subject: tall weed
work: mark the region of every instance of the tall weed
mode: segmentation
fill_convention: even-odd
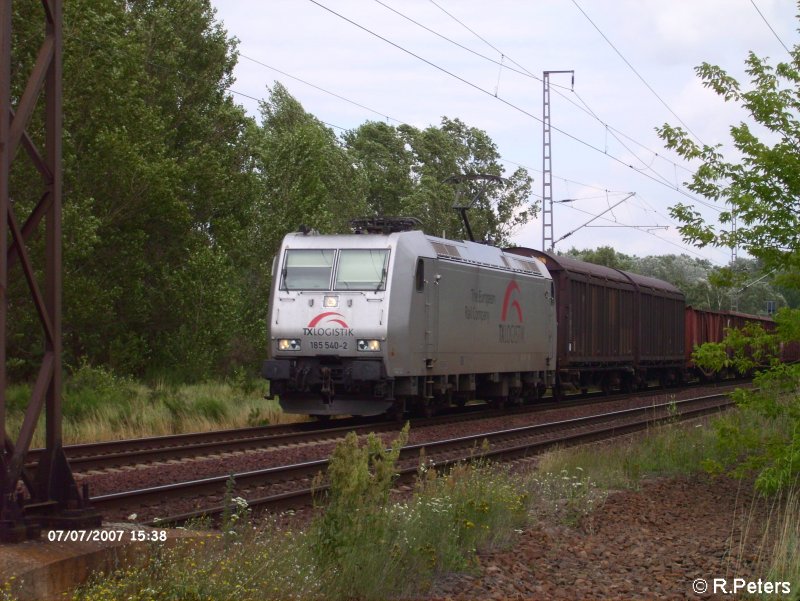
[[[66,444],[128,438],[135,438],[198,431],[300,421],[305,417],[283,414],[276,401],[263,398],[268,385],[256,383],[243,376],[232,382],[210,382],[188,385],[178,385],[163,379],[149,385],[118,376],[106,368],[98,368],[83,364],[65,379],[63,394],[63,436]],[[12,437],[18,432],[30,399],[31,390],[29,385],[14,385],[7,388],[7,424]],[[44,444],[43,428],[38,427],[32,445],[39,446]]]

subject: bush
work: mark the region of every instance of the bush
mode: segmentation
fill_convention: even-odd
[[[84,363],[66,380],[63,392],[63,413],[65,417],[75,419],[84,419],[97,414],[103,406],[123,406],[129,403],[135,395],[135,391],[130,380],[116,376],[112,371],[102,367],[94,367]]]
[[[329,468],[330,485],[329,502],[324,513],[310,528],[309,538],[315,565],[314,577],[320,584],[322,597],[328,599],[382,599],[388,596],[408,596],[425,589],[437,572],[468,569],[475,564],[478,550],[506,542],[526,522],[528,498],[524,491],[524,483],[499,467],[482,463],[459,465],[443,476],[423,465],[413,498],[407,503],[390,503],[389,494],[399,450],[407,436],[407,426],[389,450],[384,449],[379,438],[371,436],[361,448],[354,433],[337,447]]]
[[[719,366],[720,360],[744,373],[769,361],[771,366],[754,377],[755,390],[737,390],[734,398],[749,419],[737,425],[726,424],[718,430],[721,448],[728,456],[712,466],[719,470],[727,470],[736,475],[756,473],[758,490],[771,493],[794,486],[800,476],[800,364],[781,364],[771,353],[782,343],[796,343],[800,337],[800,310],[782,308],[775,317],[777,326],[774,335],[755,329],[740,331],[730,330],[722,343],[713,347],[704,344],[694,356],[702,368],[713,369]],[[730,354],[722,360],[721,349]],[[753,423],[765,426],[754,430]]]

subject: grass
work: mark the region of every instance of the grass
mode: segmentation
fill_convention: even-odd
[[[229,380],[179,386],[160,382],[148,385],[115,375],[107,370],[84,365],[66,379],[63,392],[63,435],[65,444],[144,437],[296,421],[304,418],[283,414],[276,401],[263,399],[269,388],[264,380],[251,380],[241,376]],[[7,389],[8,427],[12,437],[18,432],[31,394],[30,385],[14,385]],[[32,446],[42,446],[44,442],[43,417],[33,440]]]
[[[800,519],[800,489],[795,488],[786,495],[783,503],[777,504],[778,510],[774,512],[775,516],[774,520],[775,526],[771,540],[765,540],[762,547],[768,550],[766,555],[761,558],[761,562],[766,568],[767,581],[789,582],[792,591],[800,591]]]
[[[650,476],[672,476],[702,472],[708,462],[718,456],[716,427],[705,421],[685,425],[673,423],[624,440],[556,450],[542,456],[538,464],[540,472],[573,476],[589,477],[594,484],[600,488],[610,490],[638,487],[643,478]]]

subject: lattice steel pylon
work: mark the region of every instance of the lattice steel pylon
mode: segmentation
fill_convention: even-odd
[[[574,70],[558,70],[556,71],[543,71],[543,115],[542,120],[543,130],[542,194],[542,251],[549,251],[553,249],[554,241],[553,216],[551,144],[550,105],[550,74],[571,73],[574,85]]]
[[[0,367],[0,542],[15,542],[38,536],[42,527],[88,527],[100,524],[100,516],[87,505],[88,492],[78,490],[62,446],[61,389],[62,385],[61,336],[62,257],[61,252],[62,169],[61,164],[62,123],[62,0],[43,0],[45,34],[34,65],[15,109],[11,104],[12,0],[0,0],[0,353],[2,360]],[[6,341],[9,276],[11,270],[25,279],[43,331],[44,349],[39,370],[17,439],[13,440],[6,430]],[[43,191],[38,202],[22,226],[11,201],[9,185],[12,165],[21,146],[42,178]],[[45,409],[46,448],[34,473],[24,466],[37,421]],[[44,221],[44,290],[39,284],[28,243]],[[40,152],[27,130],[42,92],[44,96],[44,153]]]

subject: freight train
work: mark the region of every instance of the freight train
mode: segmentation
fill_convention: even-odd
[[[353,235],[320,235],[306,230],[286,236],[274,261],[269,319],[270,356],[261,369],[285,412],[320,416],[397,414],[413,409],[428,415],[443,406],[481,399],[500,405],[533,401],[549,390],[555,398],[575,389],[634,390],[656,380],[665,386],[687,378],[687,344],[711,340],[713,335],[685,331],[701,320],[688,318],[684,295],[675,286],[659,280],[522,247],[503,249],[477,243],[428,236],[416,228],[416,220],[387,218],[355,221]]]

